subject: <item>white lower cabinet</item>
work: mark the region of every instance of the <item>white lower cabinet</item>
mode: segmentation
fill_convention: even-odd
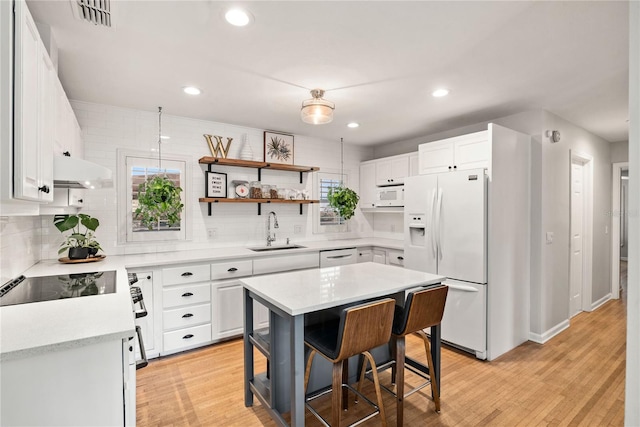
[[[244,330],[243,295],[243,288],[242,283],[238,280],[231,280],[212,283],[212,298],[215,303],[213,307],[213,312],[214,326],[212,338],[214,341],[231,337],[242,335]],[[269,325],[268,310],[265,306],[254,301],[254,329],[263,328]]]
[[[384,250],[378,249],[373,249],[372,260],[373,262],[377,263],[386,264],[386,253]]]
[[[132,379],[129,372],[128,340],[115,339],[75,348],[60,350],[13,360],[2,360],[2,377],[0,393],[0,426],[69,426],[122,425],[125,417],[125,404],[136,405],[128,400],[122,390],[135,389],[135,370]]]
[[[399,250],[387,250],[387,255],[386,260],[388,265],[404,266],[404,252]]]
[[[373,262],[373,249],[371,248],[361,248],[359,249],[358,250],[358,256],[357,261],[358,263],[367,262]]]
[[[185,350],[197,347],[211,342],[212,330],[210,322],[206,324],[169,332],[164,332],[163,337],[164,344],[163,347],[165,353],[171,353]]]

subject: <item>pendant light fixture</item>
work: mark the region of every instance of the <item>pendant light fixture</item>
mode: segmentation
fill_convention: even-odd
[[[301,118],[303,122],[311,124],[323,124],[330,123],[333,119],[333,111],[335,108],[335,104],[322,98],[324,94],[324,90],[320,89],[314,89],[310,91],[313,98],[303,101],[301,112]]]

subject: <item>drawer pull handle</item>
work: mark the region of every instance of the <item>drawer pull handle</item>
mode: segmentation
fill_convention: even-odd
[[[193,296],[193,293],[189,292],[185,292],[187,293],[182,294],[182,297],[188,297]]]
[[[193,275],[193,273],[189,272],[185,272],[180,275],[183,277],[188,277]]]
[[[193,314],[191,313],[187,313],[183,315],[182,318],[188,318],[193,317]]]
[[[183,339],[188,339],[193,338],[194,335],[192,334],[188,334],[184,336],[183,335]]]
[[[229,267],[228,272],[236,272],[238,269],[234,267],[230,268]]]

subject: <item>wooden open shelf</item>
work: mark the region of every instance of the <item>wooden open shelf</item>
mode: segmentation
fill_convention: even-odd
[[[303,173],[318,171],[320,167],[282,164],[256,161],[220,158],[206,156],[199,159],[199,164],[204,164],[208,165],[208,170],[212,171],[212,165],[252,168],[257,169],[258,173],[258,181],[261,181],[261,173],[262,169],[267,169],[294,172],[300,173],[300,183],[303,184]],[[199,202],[204,203],[208,203],[208,213],[210,217],[212,213],[211,208],[212,203],[256,203],[258,206],[258,215],[261,215],[261,204],[266,203],[297,204],[300,209],[300,216],[303,212],[302,205],[308,204],[319,203],[319,200],[300,200],[278,199],[252,199],[230,198],[199,198]]]
[[[286,171],[297,172],[309,172],[318,171],[320,167],[282,164],[234,159],[217,158],[208,156],[206,156],[199,159],[199,164],[204,164],[226,166],[245,167],[259,169],[266,169]]]

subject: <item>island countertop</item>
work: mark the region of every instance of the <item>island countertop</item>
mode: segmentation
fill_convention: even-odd
[[[240,279],[246,289],[288,314],[293,316],[351,303],[388,295],[414,287],[440,283],[447,278],[443,276],[369,262],[342,266],[305,270]]]

